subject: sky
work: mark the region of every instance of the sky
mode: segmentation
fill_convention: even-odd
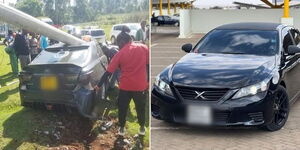
[[[232,6],[234,1],[247,3],[256,4],[262,4],[264,3],[260,1],[262,0],[196,0],[194,3],[195,6],[200,6],[200,8],[204,7],[221,6]],[[298,0],[292,0],[295,1],[300,1]],[[281,0],[277,0],[278,2]]]

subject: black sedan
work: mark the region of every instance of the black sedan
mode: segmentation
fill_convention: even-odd
[[[86,117],[93,118],[98,116],[92,115],[95,109],[94,107],[98,102],[100,100],[104,100],[106,97],[106,91],[109,83],[104,84],[101,92],[95,93],[93,88],[99,81],[106,69],[109,60],[98,43],[92,42],[78,46],[68,46],[61,43],[52,46],[41,52],[19,75],[20,83],[19,87],[20,89],[21,105],[28,107],[43,107],[48,109],[61,108],[76,108],[80,113]]]
[[[151,111],[154,118],[160,119],[171,122],[184,123],[194,125],[219,126],[232,126],[236,125],[255,126],[261,126],[268,130],[273,131],[281,129],[287,121],[291,104],[298,99],[300,91],[300,82],[299,78],[300,72],[299,58],[300,54],[299,41],[300,43],[299,31],[289,26],[275,23],[236,23],[219,26],[211,31],[197,43],[194,47],[190,44],[183,45],[182,48],[187,54],[177,62],[164,69],[157,77],[154,85],[152,91]]]
[[[171,25],[178,26],[180,25],[180,21],[177,19],[169,17],[171,16],[167,16],[163,15],[165,16],[159,16],[151,18],[151,23],[154,25],[160,26],[163,25]]]

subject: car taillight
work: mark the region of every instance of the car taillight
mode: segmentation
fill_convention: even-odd
[[[27,82],[31,80],[32,76],[31,74],[20,74],[20,82]]]

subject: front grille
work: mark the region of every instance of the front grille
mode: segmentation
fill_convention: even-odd
[[[263,121],[263,112],[257,112],[253,113],[250,113],[248,114],[250,118],[256,122],[260,122]]]
[[[228,118],[230,113],[228,112],[215,112],[214,117],[214,121],[217,123],[227,123]]]
[[[220,99],[227,93],[228,89],[224,89],[206,88],[202,88],[184,87],[179,87],[177,86],[176,88],[182,97],[183,99],[190,100],[210,101],[218,101]]]

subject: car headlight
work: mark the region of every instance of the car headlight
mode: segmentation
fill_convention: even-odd
[[[169,85],[169,84],[160,79],[159,74],[156,78],[155,84],[161,92],[168,95],[173,96],[173,94]]]
[[[232,99],[237,99],[243,97],[256,95],[257,93],[266,91],[268,88],[269,83],[270,79],[266,79],[268,80],[265,80],[261,82],[250,86],[244,87],[238,90],[238,92],[234,95]]]

